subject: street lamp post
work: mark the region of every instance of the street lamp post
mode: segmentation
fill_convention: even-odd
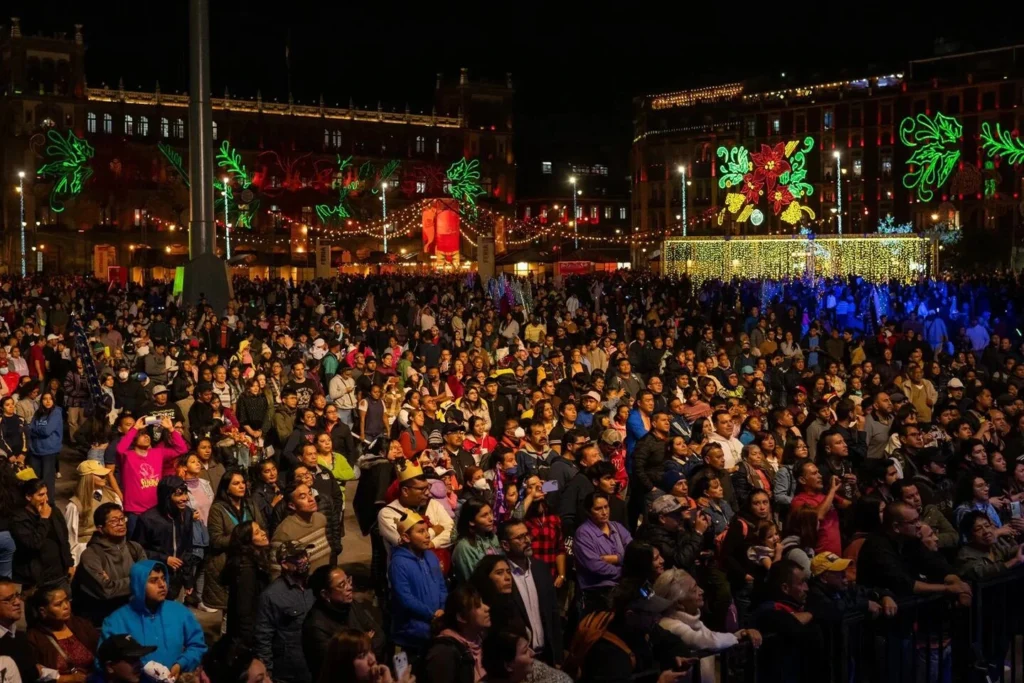
[[[573,188],[572,192],[573,198],[573,216],[574,238],[574,248],[578,249],[578,226],[579,218],[577,206],[577,191],[576,184],[577,180],[575,176],[571,176],[569,181]]]
[[[684,165],[680,165],[678,168],[681,178],[681,210],[682,232],[683,237],[687,237],[687,191],[686,170]]]
[[[387,234],[387,224],[386,220],[387,216],[386,195],[386,191],[388,187],[387,181],[381,182],[382,191],[381,195],[382,207],[383,233],[383,250],[386,255],[388,253]]]
[[[229,210],[228,187],[229,178],[226,175],[223,179],[224,212],[226,243],[226,255],[227,259],[231,259],[231,227],[229,221]]]
[[[840,151],[834,151],[834,157],[836,161],[836,176],[837,198],[837,227],[838,235],[841,236],[843,231],[842,224],[842,203],[841,180],[841,172]]]
[[[25,175],[24,171],[18,171],[19,183],[18,191],[20,202],[20,255],[21,273],[22,277],[26,277],[26,239],[25,230],[26,226],[25,215],[24,184],[24,179]]]

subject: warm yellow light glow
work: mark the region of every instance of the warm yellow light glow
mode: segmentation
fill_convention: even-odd
[[[18,174],[19,179],[23,179],[25,176],[25,172],[23,171],[19,171]]]
[[[574,176],[570,176],[569,181],[571,184],[575,184],[576,182],[576,177]]]
[[[166,246],[165,248],[165,252],[169,254],[170,252],[171,254],[171,248],[170,246]]]

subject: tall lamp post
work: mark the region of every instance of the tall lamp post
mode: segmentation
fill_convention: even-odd
[[[24,183],[25,174],[23,170],[18,172],[19,182],[18,190],[20,203],[20,257],[21,273],[22,277],[26,277],[27,273],[26,268],[26,238],[25,231],[26,227],[25,214]]]
[[[574,248],[578,249],[578,226],[579,218],[577,206],[577,197],[578,191],[576,187],[577,180],[575,176],[570,176],[569,181],[572,186],[573,204],[573,216],[574,238]]]
[[[841,172],[840,151],[835,151],[833,155],[836,161],[836,177],[837,199],[837,233],[841,236],[843,231],[842,224],[842,203],[841,180]]]
[[[383,233],[383,250],[386,255],[388,253],[387,232],[387,224],[386,220],[387,216],[386,195],[386,191],[388,187],[388,181],[381,182],[382,191],[381,195],[382,207]]]
[[[680,165],[678,168],[681,179],[681,210],[682,232],[683,237],[687,237],[687,189],[686,170],[684,165]]]
[[[229,221],[229,203],[228,188],[229,178],[225,175],[222,179],[223,185],[224,209],[225,234],[226,238],[226,255],[227,259],[231,259],[231,227]]]

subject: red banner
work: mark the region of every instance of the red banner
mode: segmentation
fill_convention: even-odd
[[[423,240],[423,253],[428,254],[449,254],[458,253],[460,249],[460,217],[453,203],[442,200],[436,200],[424,210],[422,216]]]
[[[591,272],[593,263],[589,261],[561,261],[557,263],[559,274],[564,275],[587,274]]]

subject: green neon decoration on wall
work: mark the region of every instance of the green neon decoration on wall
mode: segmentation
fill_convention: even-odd
[[[65,203],[81,193],[83,184],[92,176],[93,171],[88,165],[89,160],[95,155],[95,150],[90,144],[74,135],[71,131],[67,131],[67,138],[63,137],[58,131],[51,129],[47,135],[50,143],[45,150],[46,156],[53,160],[38,169],[37,175],[54,178],[54,184],[51,190],[49,202],[52,210],[59,213],[65,211]]]
[[[719,147],[715,154],[722,159],[719,163],[719,187],[728,191],[725,200],[726,208],[719,213],[718,222],[723,223],[726,210],[737,215],[736,222],[750,221],[755,225],[762,225],[765,215],[755,207],[765,198],[771,206],[774,214],[786,222],[795,225],[807,214],[811,219],[815,217],[813,210],[800,204],[800,200],[812,194],[814,189],[807,181],[806,155],[814,149],[814,139],[808,136],[801,140],[792,140],[772,146],[762,144],[760,152],[751,153],[743,146]]]
[[[238,151],[231,147],[230,141],[224,140],[216,157],[218,167],[225,169],[241,188],[243,193],[240,197],[253,194],[249,190],[252,179],[246,168]],[[252,228],[252,223],[260,204],[259,200],[251,199],[247,202],[235,202],[236,223],[237,227]],[[231,202],[235,199],[230,183],[221,183],[220,188],[224,193],[223,198],[228,202],[229,214],[231,211]]]
[[[335,183],[339,191],[339,199],[337,204],[333,206],[326,204],[316,205],[315,209],[320,221],[327,225],[333,218],[346,219],[352,217],[352,212],[348,198],[350,193],[355,191],[361,186],[358,179],[346,184],[340,179]],[[338,154],[338,164],[337,173],[339,178],[343,177],[344,170],[352,166],[352,155],[343,160]]]
[[[1024,163],[1024,141],[1012,135],[1011,131],[1002,130],[1000,124],[996,124],[995,134],[993,134],[989,122],[982,122],[980,135],[983,149],[992,157],[999,157],[1013,165]]]
[[[480,183],[479,161],[475,159],[471,161],[464,158],[453,164],[447,171],[448,185],[448,192],[454,198],[475,207],[477,197],[487,194]]]
[[[960,150],[955,146],[962,135],[962,126],[956,119],[937,113],[932,117],[922,113],[914,117],[907,117],[901,122],[899,130],[900,138],[904,145],[913,150],[907,162],[909,170],[903,177],[903,186],[912,191],[916,191],[919,199],[926,202],[932,199],[935,191],[945,184],[961,155]]]
[[[160,141],[157,146],[159,150],[179,175],[187,188],[191,187],[188,173],[184,170],[182,156],[170,146]]]
[[[231,147],[229,141],[224,141],[216,157],[218,166],[226,169],[243,188],[247,188],[251,183],[251,179],[242,161],[241,156],[238,152]]]

